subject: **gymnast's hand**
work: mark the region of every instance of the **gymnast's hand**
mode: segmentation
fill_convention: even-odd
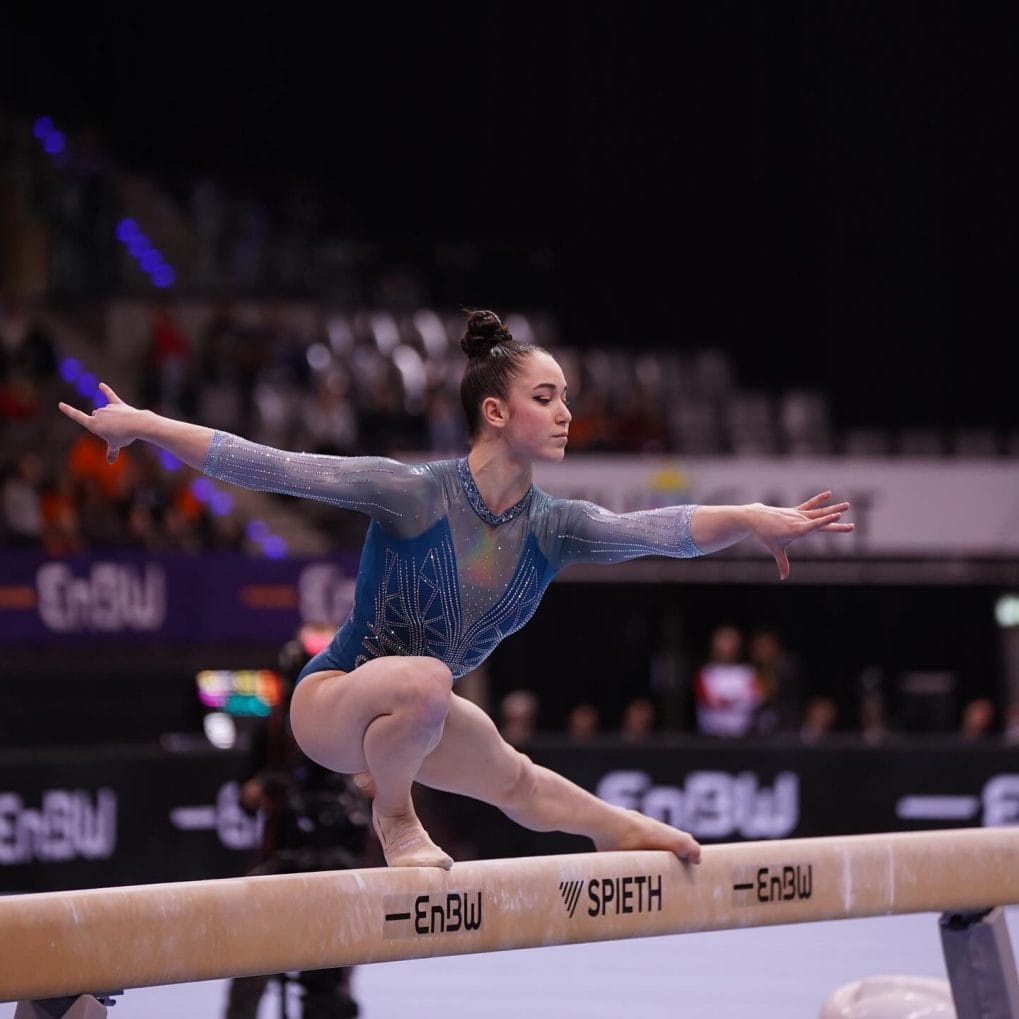
[[[809,534],[823,530],[846,533],[854,530],[854,524],[840,521],[842,514],[849,509],[849,502],[825,505],[832,495],[831,491],[823,491],[794,508],[775,507],[756,504],[750,507],[749,522],[752,536],[772,554],[778,566],[780,580],[788,577],[790,569],[786,548],[794,541]]]
[[[107,461],[112,464],[117,458],[120,449],[130,445],[139,435],[140,416],[144,413],[121,400],[108,384],[100,383],[99,387],[110,403],[87,414],[63,402],[58,403],[59,408],[67,417],[76,422],[107,443]]]

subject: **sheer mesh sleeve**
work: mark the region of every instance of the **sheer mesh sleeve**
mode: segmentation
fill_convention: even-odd
[[[283,451],[249,441],[229,433],[218,431],[213,436],[202,470],[211,477],[249,489],[313,499],[363,513],[376,520],[391,533],[403,536],[414,536],[436,521],[442,513],[440,486],[427,465],[408,465],[382,457],[346,457]]]
[[[691,519],[696,505],[686,505],[617,514],[590,502],[575,500],[560,500],[555,503],[553,517],[556,532],[553,536],[560,568],[575,563],[614,563],[645,556],[657,555],[678,558],[693,558],[704,554],[691,537]]]

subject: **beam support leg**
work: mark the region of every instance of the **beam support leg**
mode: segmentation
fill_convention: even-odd
[[[1019,980],[1003,909],[997,908],[978,912],[947,912],[942,914],[939,923],[945,961],[958,1019],[1019,1019]]]
[[[13,1019],[106,1019],[108,1012],[108,1006],[116,1004],[113,995],[123,993],[121,991],[96,995],[88,994],[30,1001],[22,1001],[18,1003]]]

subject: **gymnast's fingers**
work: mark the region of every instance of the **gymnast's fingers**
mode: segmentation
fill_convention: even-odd
[[[63,402],[59,402],[58,407],[67,417],[86,428],[90,431],[94,431],[94,425],[92,417],[78,409]]]
[[[110,404],[123,404],[124,402],[107,383],[99,383],[99,389],[103,392]]]
[[[817,508],[827,501],[831,497],[832,493],[829,489],[821,492],[795,507],[797,510],[806,512]]]

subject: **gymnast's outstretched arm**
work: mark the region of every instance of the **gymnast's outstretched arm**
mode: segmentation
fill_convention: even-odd
[[[687,558],[716,552],[751,536],[771,553],[777,563],[781,580],[789,575],[789,561],[785,550],[792,541],[819,530],[850,532],[855,526],[840,519],[849,508],[849,502],[829,503],[832,493],[824,490],[796,507],[774,507],[758,503],[742,505],[684,505],[618,514],[589,502],[570,500],[554,501],[548,543],[558,568],[578,562],[616,563],[643,556],[656,555]]]
[[[216,478],[241,487],[313,499],[365,513],[396,534],[418,535],[440,515],[439,485],[426,465],[409,465],[381,457],[345,457],[284,451],[249,441],[232,434],[173,419],[125,404],[105,382],[100,386],[109,403],[89,415],[63,402],[58,405],[64,414],[107,443],[109,460],[112,464],[121,449],[140,439],[160,446],[190,466]]]
[[[751,536],[772,555],[778,567],[780,579],[787,579],[790,569],[786,548],[795,540],[819,530],[847,533],[854,529],[854,524],[841,521],[842,514],[849,509],[849,502],[829,504],[833,492],[825,490],[795,507],[776,507],[757,503],[738,506],[699,506],[691,518],[691,538],[706,553],[718,551]]]
[[[213,429],[164,417],[148,410],[136,408],[126,403],[105,383],[100,383],[100,389],[110,403],[89,414],[62,402],[57,405],[65,415],[107,443],[107,459],[111,464],[116,460],[120,450],[139,439],[150,442],[166,450],[183,462],[196,469],[201,469],[214,434]]]

